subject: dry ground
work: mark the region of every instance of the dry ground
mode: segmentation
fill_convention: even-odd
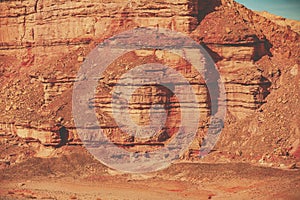
[[[233,163],[229,164],[223,163],[177,163],[162,171],[145,174],[124,174],[107,168],[94,159],[80,147],[72,147],[70,152],[55,158],[39,158],[33,157],[21,163],[2,169],[0,173],[0,199],[96,199],[108,200],[143,199],[170,199],[174,200],[185,199],[285,199],[300,199],[300,170],[296,169],[292,170],[287,170],[259,167],[241,163]]]

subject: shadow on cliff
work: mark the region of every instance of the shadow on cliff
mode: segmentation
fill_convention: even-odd
[[[208,96],[207,97],[206,102],[208,102],[208,107],[210,111],[209,115],[213,115],[217,113],[219,105],[219,100],[220,94],[219,96],[220,90],[219,85],[218,83],[220,79],[220,75],[217,69],[215,64],[216,60],[222,60],[221,56],[214,52],[205,45],[201,45],[205,50],[212,58],[213,59],[207,59],[204,66],[205,70],[205,75],[204,73],[205,78],[206,86],[208,92]],[[202,54],[205,55],[205,52]]]
[[[221,6],[221,0],[198,0],[198,14],[197,19],[198,17],[198,23],[199,23],[203,20],[206,15],[212,12],[214,12],[216,7]]]
[[[273,54],[271,53],[271,49],[273,46],[268,39],[265,39],[264,42],[259,43],[259,44],[254,47],[255,48],[254,52],[255,52],[253,56],[253,60],[256,61],[260,60],[263,57],[267,55],[267,56],[272,57],[273,57]]]
[[[215,63],[216,63],[222,60],[223,58],[223,57],[219,55],[219,54],[208,47],[205,43],[201,42],[200,44],[204,49],[210,56],[213,60]]]
[[[58,145],[57,144],[56,148],[59,148],[67,144],[68,143],[69,133],[69,132],[65,126],[60,126],[58,130],[59,138],[60,136],[60,141]]]
[[[272,82],[268,79],[266,77],[262,76],[260,79],[260,85],[259,83],[260,88],[259,95],[257,95],[261,98],[260,99],[258,102],[255,103],[262,105],[266,103],[266,99],[270,94],[270,89],[272,85]],[[257,97],[256,96],[256,100],[257,102]]]

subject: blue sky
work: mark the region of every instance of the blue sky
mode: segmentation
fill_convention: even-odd
[[[253,10],[261,11],[265,11],[264,10],[277,15],[292,19],[300,20],[300,0],[235,0],[238,2]]]

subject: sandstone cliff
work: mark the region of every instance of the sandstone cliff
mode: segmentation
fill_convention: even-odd
[[[103,40],[120,32],[138,27],[149,27],[166,28],[185,33],[204,46],[214,60],[223,78],[227,94],[228,113],[221,139],[216,149],[222,152],[215,157],[252,160],[281,159],[288,157],[294,159],[293,155],[299,147],[300,129],[298,108],[299,104],[299,35],[288,27],[280,26],[231,0],[219,0],[209,1],[205,0],[151,1],[123,1],[119,0],[107,1],[59,1],[28,0],[24,1],[0,1],[0,8],[0,81],[1,85],[0,98],[0,128],[6,132],[11,132],[29,140],[35,139],[43,144],[56,146],[59,142],[58,133],[61,128],[54,125],[60,123],[67,128],[70,144],[81,144],[74,127],[71,110],[72,87],[78,70],[90,50]],[[138,141],[125,135],[119,135],[119,130],[111,120],[109,102],[109,94],[121,71],[151,61],[157,61],[172,65],[185,75],[189,77],[188,63],[179,58],[152,52],[148,53],[132,52],[114,63],[105,80],[109,88],[100,87],[95,99],[91,103],[99,109],[99,119],[112,140],[121,145],[131,143],[138,146]],[[143,89],[150,91],[148,96],[138,95],[131,101],[144,100],[146,104],[170,101],[170,95],[167,91],[158,90],[152,87]],[[208,94],[202,80],[192,80],[198,89],[202,112],[208,118],[210,113]],[[206,118],[201,124],[201,128],[189,154],[196,154],[201,144],[202,133],[207,129]],[[147,106],[133,111],[139,123],[148,123],[138,117],[147,116]],[[170,113],[175,113],[169,122],[169,127],[176,127],[176,106],[171,106]],[[165,142],[173,133],[168,130],[166,135],[159,135],[153,142]]]

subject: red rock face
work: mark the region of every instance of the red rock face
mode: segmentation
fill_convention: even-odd
[[[240,147],[249,156],[257,153],[261,156],[265,152],[272,152],[275,147],[266,145],[262,137],[270,144],[279,137],[285,138],[282,147],[287,148],[292,141],[286,141],[287,138],[295,139],[300,136],[290,132],[289,119],[280,119],[280,115],[291,108],[291,121],[299,121],[299,114],[293,112],[299,104],[297,93],[299,77],[299,35],[288,28],[280,26],[256,14],[231,0],[214,1],[198,0],[200,1],[182,0],[174,2],[162,1],[134,1],[128,2],[119,0],[95,2],[85,1],[58,1],[29,0],[25,1],[5,1],[0,3],[0,74],[1,78],[0,107],[3,111],[0,115],[0,120],[4,124],[13,124],[14,132],[22,137],[33,137],[48,145],[56,146],[59,141],[52,140],[53,131],[49,129],[55,125],[55,120],[60,117],[64,118],[63,124],[69,131],[69,142],[78,143],[71,112],[72,86],[81,63],[95,45],[107,38],[123,31],[139,27],[166,28],[186,34],[204,46],[215,62],[224,82],[227,95],[228,115],[221,147],[231,150]],[[203,121],[199,122],[200,126],[197,140],[192,144],[191,151],[198,150],[207,127],[207,119],[210,115],[211,104],[206,86],[201,78],[194,76],[192,68],[184,59],[163,51],[148,50],[132,52],[115,61],[105,73],[104,78],[99,83],[98,92],[90,103],[98,109],[98,118],[109,138],[120,145],[133,144],[144,142],[122,133],[112,119],[110,103],[111,91],[121,75],[135,66],[151,62],[157,62],[169,65],[184,75],[192,84],[197,94]],[[142,102],[147,106],[132,107],[132,117],[140,125],[149,123],[148,107],[158,101],[169,106],[166,132],[159,133],[151,142],[167,142],[177,130],[180,123],[179,110],[176,104],[176,98],[167,90],[153,86],[140,88],[131,99],[132,106]],[[268,125],[278,119],[277,125]],[[276,100],[283,95],[279,104]],[[252,146],[259,145],[258,151]],[[290,101],[283,106],[283,101]],[[299,123],[293,126],[299,127]]]

